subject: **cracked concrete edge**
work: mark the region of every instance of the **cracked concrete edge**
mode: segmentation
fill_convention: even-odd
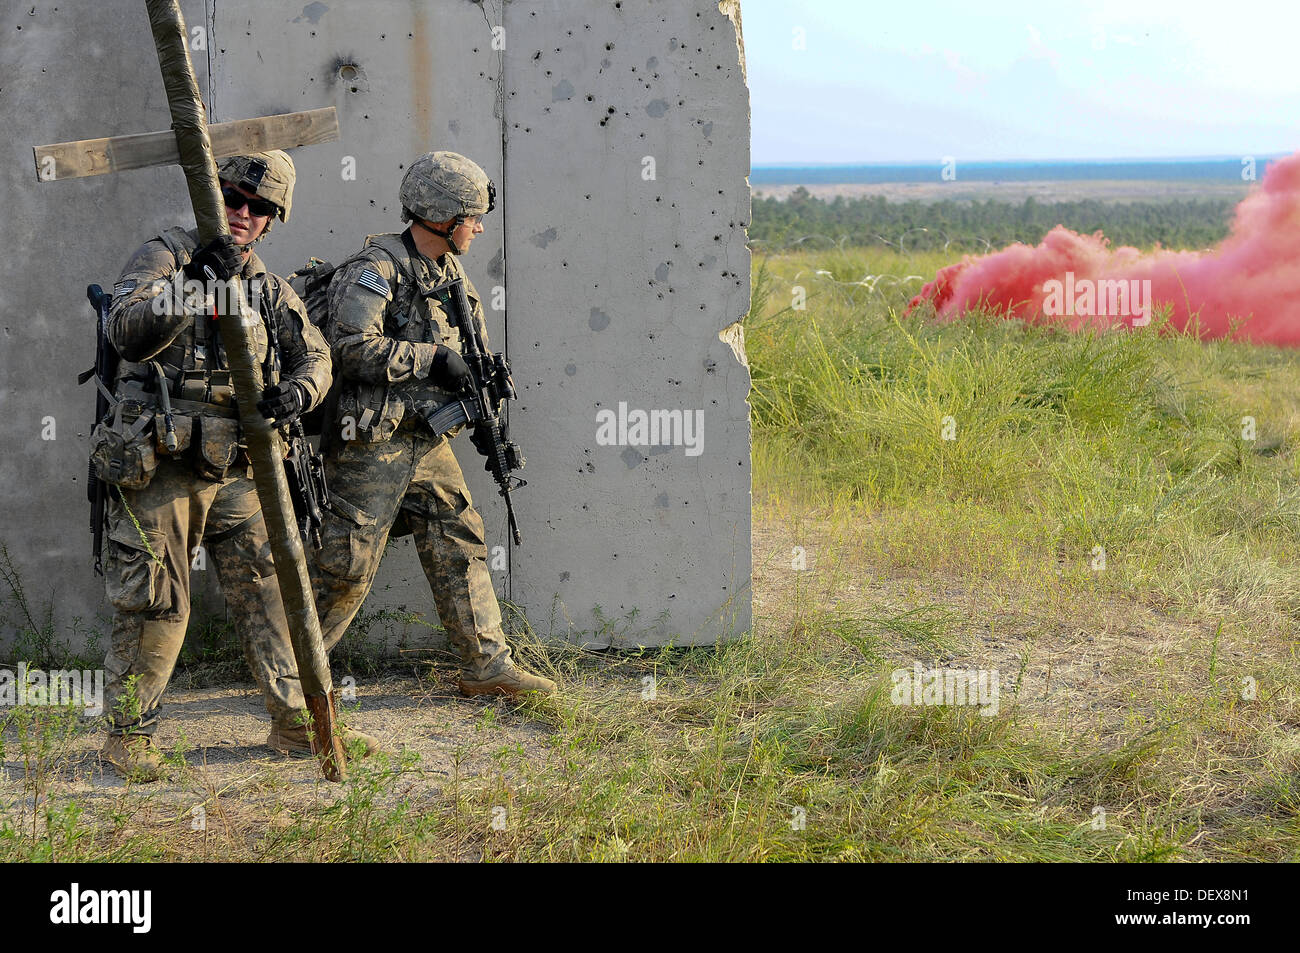
[[[747,68],[744,47],[741,8],[740,0],[718,0],[718,10],[730,20],[735,31],[739,64],[744,84],[748,90]],[[736,358],[744,367],[749,368],[744,339],[743,318],[747,316],[747,313],[718,332],[718,339],[728,345]],[[749,186],[748,175],[745,183]]]
[[[718,0],[718,10],[731,21],[735,30],[738,51],[739,63],[744,83],[748,87],[747,67],[744,47],[740,0]]]

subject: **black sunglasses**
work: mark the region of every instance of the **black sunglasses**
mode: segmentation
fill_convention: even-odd
[[[239,210],[246,205],[251,215],[263,217],[269,217],[274,215],[280,210],[276,203],[257,197],[249,198],[232,186],[223,186],[222,193],[225,205],[232,210]]]

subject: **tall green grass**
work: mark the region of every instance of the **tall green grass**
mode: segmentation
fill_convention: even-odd
[[[815,505],[860,505],[869,510],[924,508],[937,523],[978,523],[990,547],[1016,548],[1026,559],[1089,558],[1101,546],[1109,572],[1097,578],[1116,591],[1157,595],[1191,606],[1224,602],[1292,613],[1300,608],[1300,575],[1291,556],[1300,548],[1300,498],[1294,457],[1300,377],[1290,352],[1175,333],[1159,318],[1146,328],[1075,333],[975,312],[943,324],[925,307],[906,314],[907,299],[921,287],[909,274],[932,276],[940,261],[853,249],[759,259],[753,309],[745,324],[754,379],[755,482],[770,501],[796,498]],[[803,288],[807,307],[798,309],[796,288]]]

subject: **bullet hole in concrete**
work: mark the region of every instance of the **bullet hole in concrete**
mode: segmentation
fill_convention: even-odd
[[[610,42],[605,45],[605,50],[610,51],[614,49],[614,42]]]

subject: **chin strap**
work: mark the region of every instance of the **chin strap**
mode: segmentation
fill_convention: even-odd
[[[455,225],[452,230],[445,231],[440,231],[420,218],[413,215],[411,219],[412,224],[417,225],[434,235],[443,239],[447,244],[450,252],[456,255],[460,255],[463,251],[456,243],[451,236],[452,231],[464,222],[464,218],[459,216],[455,219]]]

